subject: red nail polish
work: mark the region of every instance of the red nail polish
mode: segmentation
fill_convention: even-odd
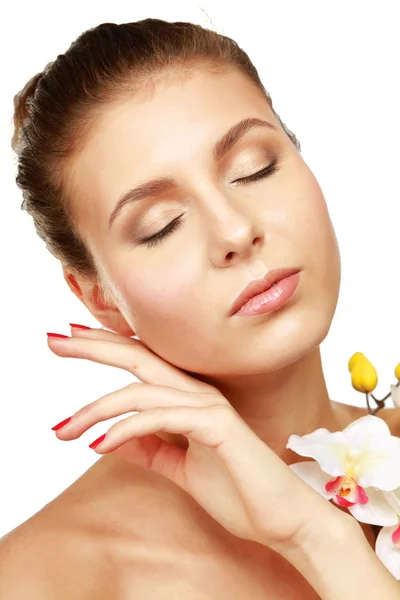
[[[106,435],[107,434],[104,434],[98,438],[88,446],[93,449],[94,449],[105,439]]]
[[[70,326],[76,328],[89,330],[92,328],[84,325],[82,325],[73,323],[69,323]]]
[[[48,331],[47,335],[48,337],[63,338],[67,338],[70,337],[62,334],[54,333],[49,333]]]
[[[61,428],[71,421],[72,417],[70,417],[66,419],[59,423],[53,427],[52,426],[52,430],[57,430]]]

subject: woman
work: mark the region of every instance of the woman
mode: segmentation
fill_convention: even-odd
[[[24,193],[24,207],[33,216],[37,232],[61,263],[66,283],[106,330],[71,325],[71,336],[48,334],[49,347],[56,355],[87,359],[128,370],[140,381],[86,406],[54,427],[59,440],[74,440],[97,422],[121,415],[122,419],[91,445],[102,457],[62,494],[4,538],[0,545],[3,564],[0,598],[42,598],[214,598],[327,599],[399,597],[399,585],[373,553],[374,532],[319,496],[287,467],[300,458],[285,446],[291,433],[303,435],[321,427],[339,431],[368,411],[329,400],[321,363],[320,343],[325,339],[335,311],[340,285],[340,256],[322,190],[302,158],[297,138],[282,123],[248,56],[232,40],[192,24],[147,20],[121,25],[106,23],[82,34],[67,51],[31,80],[16,99],[14,148],[19,154],[18,184]],[[392,422],[396,411],[382,410],[379,416]]]

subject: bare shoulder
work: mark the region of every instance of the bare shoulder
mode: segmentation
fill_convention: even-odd
[[[381,410],[377,414],[377,416],[381,416],[386,422],[393,436],[400,437],[400,408],[386,408]]]
[[[367,407],[360,407],[337,402],[333,402],[334,406],[343,422],[343,428],[355,420],[368,414]],[[392,435],[400,437],[400,409],[396,408],[383,408],[377,412],[377,416],[384,420],[388,426],[392,434]]]
[[[62,511],[58,515],[53,505],[49,510],[44,509],[15,528],[0,539],[0,600],[20,600],[25,597],[34,600],[78,600],[90,598],[94,600],[98,598],[99,576],[101,568],[100,562],[96,555],[93,542],[87,536],[80,534],[78,528],[70,527],[70,520],[63,519]]]
[[[126,581],[130,598],[137,597],[137,586],[142,585],[140,574],[144,572],[143,566],[146,556],[146,550],[135,535],[127,536],[127,524],[122,516],[129,507],[129,515],[136,501],[145,507],[147,499],[141,497],[140,492],[144,477],[136,470],[125,475],[129,484],[122,487],[124,480],[122,473],[125,462],[107,454],[99,460],[77,480],[39,511],[0,539],[0,600],[20,600],[25,597],[34,600],[103,600],[126,598],[124,587]],[[132,518],[132,528],[135,533],[141,523]],[[136,483],[132,487],[131,478]],[[138,493],[129,492],[131,488]]]

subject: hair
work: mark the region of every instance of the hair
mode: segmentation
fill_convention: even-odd
[[[272,101],[248,55],[230,38],[196,24],[185,22],[170,22],[149,18],[140,21],[122,24],[104,23],[83,32],[70,46],[67,51],[48,64],[41,73],[36,74],[14,98],[14,133],[11,145],[18,156],[16,183],[22,191],[23,200],[21,208],[33,217],[36,232],[54,256],[77,273],[90,277],[97,276],[102,287],[102,272],[79,232],[73,215],[74,195],[67,187],[67,161],[79,151],[102,106],[132,97],[135,92],[144,90],[165,73],[189,74],[197,66],[218,74],[234,67],[247,76],[261,90],[282,127],[297,149],[301,151],[297,138],[284,124],[273,108]]]

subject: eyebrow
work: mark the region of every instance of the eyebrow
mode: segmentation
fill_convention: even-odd
[[[141,184],[125,192],[117,202],[109,218],[109,230],[114,221],[125,206],[131,203],[145,198],[157,196],[170,190],[175,187],[176,183],[172,178],[161,177]],[[213,156],[215,161],[221,160],[241,137],[254,126],[262,126],[277,131],[276,127],[268,121],[258,118],[245,118],[231,127],[216,143],[213,150]]]

